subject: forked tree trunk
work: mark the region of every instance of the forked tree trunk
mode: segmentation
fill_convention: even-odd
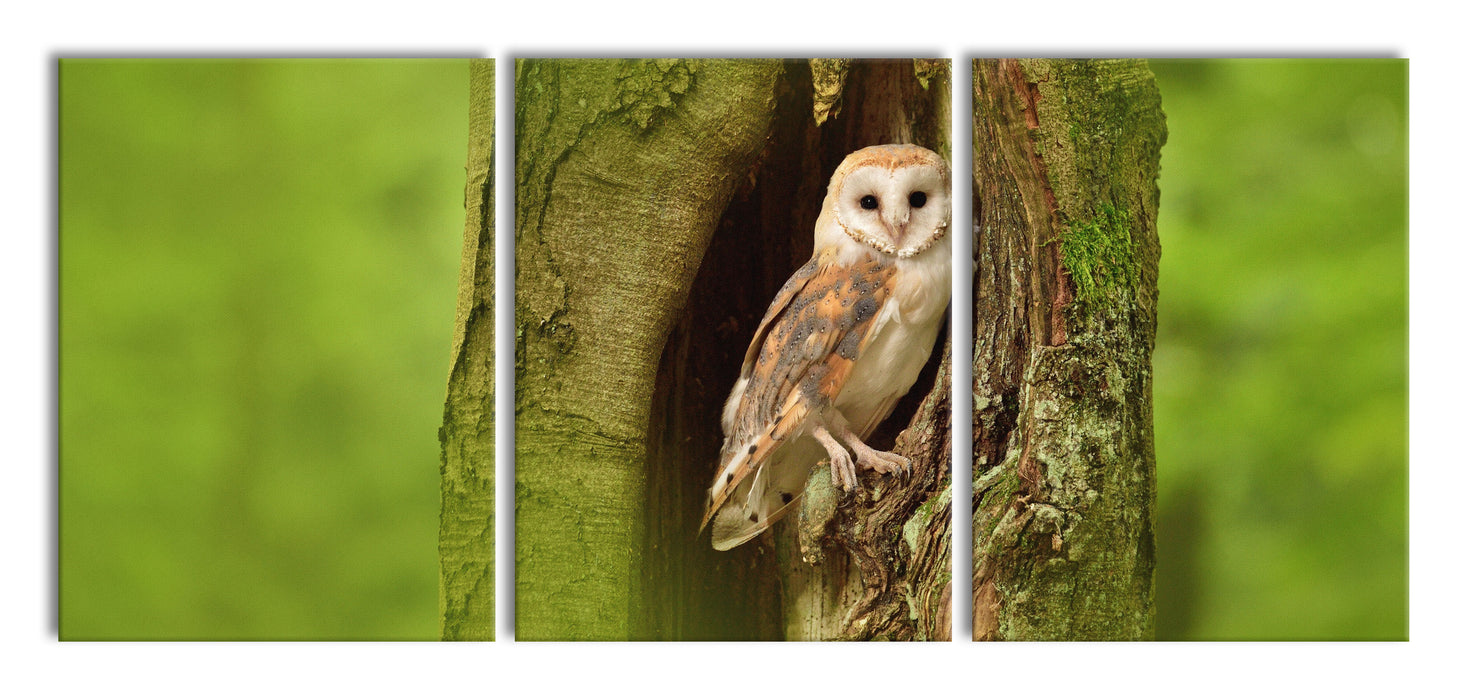
[[[1167,135],[1157,88],[1145,61],[981,60],[974,63],[975,346],[974,351],[974,638],[983,640],[1144,639],[1153,636],[1153,531],[1155,457],[1152,436],[1151,353],[1155,337],[1159,248],[1156,227],[1159,157]]]
[[[470,66],[470,129],[465,197],[466,216],[452,352],[453,361],[440,437],[441,447],[440,580],[440,633],[443,640],[492,640],[494,636],[495,579],[494,574],[494,236],[494,61],[476,60]]]
[[[695,535],[720,444],[719,413],[755,325],[780,284],[810,255],[814,223],[828,177],[845,154],[864,145],[909,140],[948,153],[948,62],[662,61],[520,61],[516,67],[516,625],[518,639],[780,639],[787,631],[856,638],[935,638],[948,633],[947,385],[936,358],[890,424],[898,429],[917,416],[903,443],[918,471],[910,481],[882,485],[881,501],[857,500],[825,518],[806,516],[806,543],[825,553],[816,569],[757,542],[721,554]],[[861,573],[861,595],[832,595],[848,589],[838,567]],[[799,600],[841,600],[840,607],[816,609]],[[796,564],[808,570],[803,584],[790,574]],[[787,529],[772,536],[796,542]]]

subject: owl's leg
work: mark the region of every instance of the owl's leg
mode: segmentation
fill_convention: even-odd
[[[851,454],[847,450],[823,425],[817,424],[813,428],[811,434],[829,453],[832,481],[845,492],[850,493],[856,486],[856,474]]]
[[[881,474],[896,472],[900,474],[911,474],[911,460],[903,456],[894,453],[875,450],[864,443],[860,438],[844,424],[837,424],[837,434],[851,449],[855,456],[857,465],[876,471]]]

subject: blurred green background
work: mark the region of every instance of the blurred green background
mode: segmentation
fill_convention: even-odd
[[[1158,482],[1157,630],[1159,639],[1405,639],[1407,632],[1407,62],[1402,60],[1153,60],[1170,134],[1162,155],[1160,230],[1162,251],[1154,397]]]
[[[438,428],[446,387],[462,228],[468,109],[468,64],[461,60],[63,60],[59,75],[60,201],[60,634],[63,639],[432,639],[437,637]]]

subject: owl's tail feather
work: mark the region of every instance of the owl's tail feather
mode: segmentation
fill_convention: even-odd
[[[764,517],[757,517],[753,522],[737,507],[731,504],[722,508],[712,521],[712,543],[715,550],[726,551],[745,543],[757,536],[785,516],[789,511],[800,503],[801,495],[796,495],[792,499]]]
[[[802,470],[796,466],[814,462],[821,448],[815,441],[808,438],[801,438],[787,445],[772,457],[770,462],[761,466],[756,474],[738,487],[713,518],[712,539],[714,548],[721,551],[727,550],[746,542],[776,523],[800,503],[807,469]]]

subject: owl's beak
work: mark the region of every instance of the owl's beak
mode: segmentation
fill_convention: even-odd
[[[910,212],[905,209],[899,212],[894,212],[890,215],[886,217],[884,223],[892,240],[900,246],[904,241],[907,229],[910,219]]]

